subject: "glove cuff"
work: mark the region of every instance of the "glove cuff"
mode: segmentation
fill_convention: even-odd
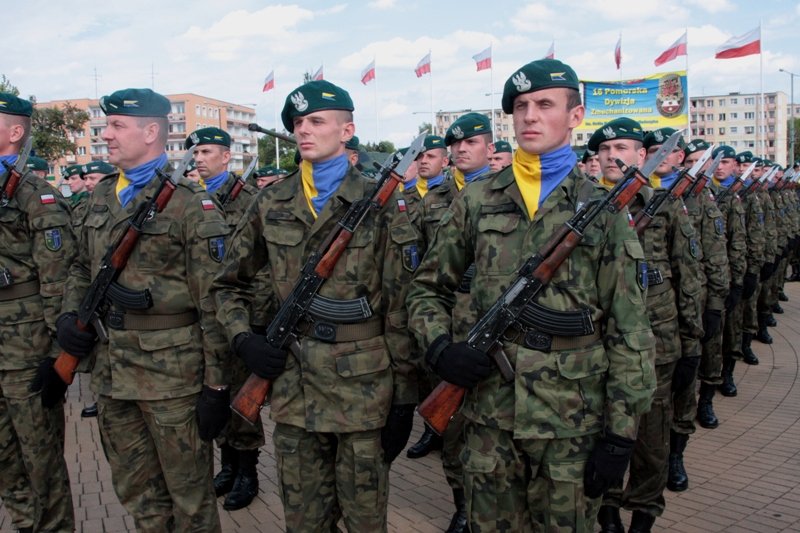
[[[607,451],[612,454],[619,455],[628,454],[633,449],[635,442],[634,440],[621,436],[611,432],[606,432],[602,439],[607,446]]]
[[[428,364],[430,369],[435,370],[438,361],[441,354],[452,342],[450,335],[446,334],[442,334],[431,343],[425,355],[425,360]]]
[[[233,346],[234,350],[238,353],[241,346],[252,334],[249,332],[244,332],[237,334],[234,338],[233,342]]]
[[[55,324],[58,329],[64,321],[77,319],[77,313],[73,311],[69,311],[61,314],[56,320]]]

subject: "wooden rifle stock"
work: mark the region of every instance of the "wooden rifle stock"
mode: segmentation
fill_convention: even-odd
[[[272,384],[271,380],[265,379],[251,373],[231,403],[231,409],[237,414],[253,425],[257,422],[262,405],[270,390]]]
[[[449,422],[461,406],[466,392],[465,388],[450,383],[442,380],[428,397],[420,404],[417,410],[428,426],[440,436],[448,426]]]
[[[69,385],[73,382],[75,371],[79,363],[79,358],[63,350],[62,349],[54,364],[54,369],[62,381]],[[88,331],[92,328],[78,320],[77,324],[79,329],[83,331]]]

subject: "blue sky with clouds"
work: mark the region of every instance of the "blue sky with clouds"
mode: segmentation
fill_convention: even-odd
[[[281,107],[286,94],[301,83],[303,73],[324,65],[325,78],[349,90],[355,102],[357,133],[365,142],[379,136],[403,145],[412,139],[419,124],[430,119],[431,78],[416,78],[413,67],[430,50],[432,54],[433,105],[436,110],[489,108],[491,80],[496,93],[517,67],[544,55],[555,39],[556,57],[570,64],[582,79],[606,80],[620,77],[613,63],[613,48],[622,32],[622,73],[627,79],[686,67],[683,57],[656,69],[652,61],[688,28],[690,91],[691,95],[759,91],[759,56],[715,61],[713,51],[727,39],[755,28],[761,19],[765,91],[789,90],[789,76],[778,72],[779,67],[800,74],[800,50],[797,28],[800,23],[800,1],[683,0],[636,2],[631,0],[523,2],[385,0],[342,2],[305,1],[278,3],[252,0],[136,1],[63,0],[59,2],[36,0],[5,5],[5,42],[9,44],[0,69],[25,94],[42,100],[95,97],[95,68],[99,96],[124,87],[150,87],[154,70],[155,89],[164,93],[190,92],[243,104],[256,104],[261,125],[274,127],[273,105]],[[494,70],[477,72],[472,56],[492,44]],[[375,85],[362,86],[359,73],[374,57],[377,64],[377,115]],[[277,89],[261,94],[263,78],[274,68]]]

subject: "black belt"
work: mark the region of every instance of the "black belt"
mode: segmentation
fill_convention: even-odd
[[[110,311],[106,314],[104,322],[107,327],[118,330],[138,330],[147,331],[164,330],[188,326],[193,324],[198,321],[198,314],[194,311],[190,311],[182,313],[167,315],[161,315],[151,314],[143,315],[131,314],[120,311]]]
[[[6,301],[19,299],[39,294],[40,290],[39,279],[26,282],[12,284],[0,289],[0,301]]]
[[[664,279],[659,269],[648,269],[647,274],[648,287],[664,284]]]

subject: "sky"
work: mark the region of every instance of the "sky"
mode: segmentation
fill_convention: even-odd
[[[522,2],[496,0],[492,2],[462,1],[378,0],[359,2],[304,1],[280,3],[252,0],[140,0],[125,3],[111,0],[31,0],[11,3],[4,8],[4,41],[9,44],[0,69],[25,96],[35,95],[39,101],[101,96],[125,87],[151,87],[164,94],[188,92],[255,107],[261,126],[273,128],[287,95],[302,82],[303,74],[323,66],[326,79],[348,90],[355,103],[356,133],[363,142],[386,138],[398,145],[409,144],[421,123],[431,121],[431,110],[499,109],[503,83],[522,65],[545,55],[553,41],[557,58],[571,65],[583,80],[619,80],[613,56],[618,37],[622,36],[622,77],[627,79],[686,68],[683,56],[656,69],[652,61],[688,29],[689,92],[690,96],[760,91],[759,60],[763,61],[763,90],[790,92],[790,76],[780,68],[800,74],[800,2],[784,0],[761,2],[734,0],[630,0]],[[757,28],[762,23],[762,56],[716,61],[713,50],[730,38]],[[472,56],[492,45],[493,69],[477,72]],[[413,68],[430,50],[432,74],[417,78]],[[374,58],[377,80],[365,86],[360,83],[361,72]],[[263,79],[274,69],[276,89],[262,94]],[[800,78],[794,96],[800,102]]]

